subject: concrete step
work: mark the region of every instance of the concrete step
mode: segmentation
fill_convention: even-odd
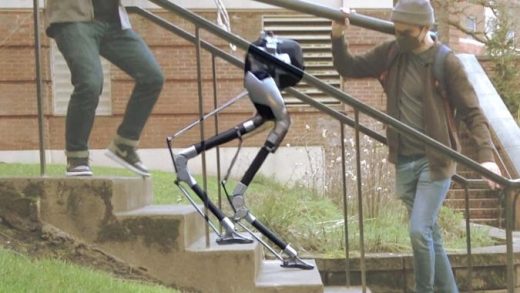
[[[135,177],[87,177],[81,178],[59,177],[28,179],[21,178],[13,181],[22,190],[37,190],[40,198],[40,212],[41,220],[87,242],[93,242],[104,241],[104,237],[114,237],[112,229],[117,227],[114,217],[114,212],[121,212],[140,208],[151,203],[153,198],[151,180]],[[35,183],[39,188],[34,187]]]
[[[82,204],[95,198],[103,200],[105,203],[110,204],[110,209],[114,212],[136,209],[151,204],[153,200],[152,183],[151,178],[127,177],[51,177],[46,178],[28,177],[19,177],[17,178],[5,178],[0,180],[0,184],[6,184],[11,185],[13,189],[18,190],[22,193],[35,193],[45,201],[48,199],[55,200],[57,204],[63,204],[64,198],[70,201],[66,204],[76,204],[75,199],[83,200]],[[72,199],[69,195],[73,195]]]
[[[500,215],[502,209],[500,199],[496,191],[486,189],[484,184],[483,188],[476,188],[468,189],[470,212],[470,216],[471,222],[481,224],[493,226],[499,226],[501,223],[498,218]],[[452,187],[449,191],[444,205],[451,208],[455,211],[465,214],[465,190],[460,188],[458,184],[454,183]]]
[[[469,198],[474,199],[488,198],[491,199],[496,199],[500,198],[497,195],[496,191],[484,189],[468,189],[468,192]],[[450,189],[447,195],[447,199],[464,199],[465,197],[465,190],[463,189]]]
[[[469,207],[470,209],[479,208],[490,208],[497,209],[501,208],[500,204],[500,200],[497,198],[482,198],[480,199],[469,199]],[[453,199],[448,199],[444,201],[445,206],[456,209],[464,209],[467,202],[463,199],[455,198]]]
[[[473,208],[475,209],[470,209],[470,213],[471,219],[494,219],[498,218],[500,212],[498,209],[492,208]],[[464,213],[464,209],[454,209],[454,211],[462,213]]]
[[[219,288],[218,292],[251,292],[255,292],[255,280],[260,271],[264,256],[263,247],[256,241],[250,244],[242,244],[220,245],[216,243],[217,235],[211,232],[210,237],[209,246],[207,246],[206,237],[204,234],[185,251],[190,255],[189,263],[194,264],[197,270],[188,271],[184,272],[189,275],[200,276],[205,276],[204,283],[199,285],[203,292],[216,292],[214,288]],[[247,237],[247,233],[242,235]]]
[[[472,182],[468,185],[469,189],[478,189],[489,190],[489,187],[486,181],[485,181],[479,176],[474,177],[476,178],[468,177],[464,177],[467,179],[475,179],[479,180],[477,181]],[[464,189],[464,185],[453,180],[452,183],[451,189],[458,189],[462,190]]]
[[[461,169],[456,171],[457,174],[467,179],[480,179],[481,177],[477,172],[471,169]]]
[[[116,256],[140,267],[146,268],[150,274],[167,284],[173,284],[182,291],[213,292],[255,292],[255,280],[263,259],[263,250],[257,241],[250,244],[219,245],[215,242],[217,237],[214,233],[210,233],[209,246],[206,245],[205,231],[203,218],[190,206],[151,206],[136,210],[117,214],[117,225],[122,226],[131,237],[114,238],[101,244],[103,249]],[[197,239],[193,235],[200,235]]]
[[[496,217],[495,219],[489,218],[484,219],[480,218],[471,218],[471,220],[470,220],[472,223],[484,225],[496,227],[502,227],[504,223],[504,221],[503,220],[499,221]]]
[[[141,221],[144,219],[149,222],[152,221],[157,223],[163,225],[165,230],[178,235],[171,244],[180,249],[186,249],[195,242],[203,235],[205,222],[204,220],[191,205],[150,205],[145,207],[129,211],[115,213],[116,218],[117,218],[122,226],[132,225],[132,222]]]
[[[250,244],[218,245],[216,242],[217,237],[213,232],[210,236],[209,247],[205,236],[204,236],[190,246],[188,250],[194,253],[194,257],[208,263],[219,263],[218,271],[220,276],[227,285],[233,284],[230,288],[233,292],[278,293],[319,293],[323,292],[323,286],[320,275],[314,260],[304,260],[316,267],[312,270],[306,270],[282,268],[279,260],[264,260],[263,247],[257,242]],[[249,290],[248,280],[254,281],[255,287],[253,291]],[[242,235],[251,238],[248,234],[242,232]],[[223,285],[214,284],[219,288],[223,288]]]
[[[331,286],[326,286],[324,289],[324,293],[363,293],[363,291],[362,287],[351,287]],[[368,288],[366,288],[365,293],[371,293],[370,289]]]
[[[254,280],[260,269],[262,261],[264,258],[264,253],[263,248],[260,243],[255,240],[253,243],[247,244],[231,244],[221,245],[216,242],[218,236],[214,233],[209,233],[209,247],[206,239],[206,235],[203,235],[186,250],[199,255],[204,259],[210,258],[216,255],[220,257],[227,255],[233,255],[233,261],[235,261],[239,258],[242,257],[250,263],[252,269],[249,280]],[[244,264],[238,263],[232,263],[223,267],[232,267]],[[244,237],[252,239],[252,237],[247,233],[239,233]],[[241,268],[241,270],[245,269],[249,270],[249,268]]]
[[[280,266],[280,262],[276,260],[264,260],[261,267],[260,271],[256,280],[256,288],[255,293],[320,293],[324,290],[320,275],[317,269],[316,263],[312,260],[304,260],[308,263],[314,265],[314,270],[307,270],[283,268]]]
[[[257,241],[250,244],[220,245],[216,243],[216,235],[210,234],[209,246],[206,246],[204,223],[202,218],[191,207],[161,206],[153,206],[133,211],[117,214],[117,221],[114,225],[125,227],[123,231],[128,231],[128,237],[115,237],[99,244],[103,250],[138,267],[146,268],[149,273],[166,284],[173,284],[182,292],[186,291],[207,292],[255,292],[255,279],[260,267],[263,257],[263,250]],[[193,235],[201,235],[193,241]]]
[[[115,213],[123,211],[133,210],[152,204],[153,200],[152,180],[148,178],[116,177],[118,178],[112,178],[112,195],[111,202]]]

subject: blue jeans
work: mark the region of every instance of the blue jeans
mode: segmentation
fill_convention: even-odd
[[[54,38],[70,69],[74,89],[69,102],[66,120],[66,149],[68,157],[88,157],[88,141],[94,122],[95,112],[103,86],[103,74],[100,56],[104,57],[132,77],[135,81],[135,86],[130,96],[122,122],[117,130],[117,134],[124,138],[137,141],[160,93],[164,82],[164,78],[158,63],[145,43],[140,36],[130,29],[122,30],[119,24],[96,21],[90,22],[74,22],[54,24],[52,28]]]
[[[425,156],[412,158],[399,157],[396,167],[396,192],[407,208],[409,217],[409,230],[414,258],[414,267],[417,293],[433,293],[434,289],[444,293],[457,293],[458,291],[449,260],[443,246],[442,240],[437,220],[440,209],[445,198],[451,182],[451,178],[435,181],[431,180],[428,160]]]

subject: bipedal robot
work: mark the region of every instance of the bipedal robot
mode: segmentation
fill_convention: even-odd
[[[282,261],[281,267],[308,269],[313,269],[313,266],[302,261],[295,250],[266,227],[249,211],[245,203],[245,193],[253,178],[265,160],[269,153],[274,153],[284,138],[290,126],[290,119],[282,97],[280,91],[286,87],[296,85],[301,78],[276,69],[274,65],[262,61],[253,55],[250,48],[246,57],[244,84],[246,91],[234,99],[236,100],[248,94],[257,111],[253,117],[224,132],[184,149],[174,155],[172,148],[172,139],[200,122],[196,121],[167,140],[177,177],[176,184],[204,218],[218,236],[217,244],[232,244],[250,243],[254,241],[240,235],[235,229],[235,224],[239,225],[272,252],[276,257]],[[210,149],[236,139],[242,140],[243,136],[256,130],[267,122],[274,122],[274,126],[269,133],[265,142],[240,181],[230,196],[224,187],[225,192],[234,212],[232,219],[228,218],[209,198],[190,173],[187,166],[189,160]],[[303,69],[303,56],[301,48],[297,42],[287,39],[280,39],[269,33],[262,33],[259,39],[252,44],[285,62]],[[187,184],[196,195],[204,202],[223,227],[223,232],[220,234],[204,213],[195,203],[181,183]],[[244,219],[255,228],[280,248],[288,257],[283,257],[239,221]],[[227,178],[241,147],[239,147],[228,172]],[[202,120],[222,109],[221,108],[205,116]],[[225,187],[225,178],[222,183]]]

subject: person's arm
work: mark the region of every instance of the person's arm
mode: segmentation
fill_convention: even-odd
[[[491,139],[488,123],[480,107],[479,102],[474,89],[468,78],[461,61],[453,54],[449,54],[446,59],[445,63],[448,74],[446,78],[448,95],[457,112],[457,116],[466,124],[472,138],[476,144],[478,149],[478,159],[482,166],[491,171],[500,175],[501,173],[494,160],[493,150],[494,146]],[[495,183],[489,180],[488,181],[489,186],[494,189],[499,186]]]
[[[390,42],[383,43],[364,54],[353,56],[348,49],[348,45],[344,37],[344,32],[348,27],[350,25],[347,17],[345,23],[337,22],[332,22],[331,33],[333,64],[338,73],[344,77],[362,78],[367,77],[371,77],[378,78],[383,71],[386,70],[386,60],[390,47]]]

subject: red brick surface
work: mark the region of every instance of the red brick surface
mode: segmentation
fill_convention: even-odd
[[[0,138],[0,150],[22,150],[38,148],[37,117],[32,19],[31,10],[0,10]],[[142,136],[141,147],[152,148],[164,146],[164,139],[197,118],[199,96],[197,86],[196,51],[194,46],[135,14],[132,18],[133,27],[151,47],[165,74],[166,83],[163,91]],[[102,148],[106,146],[114,134],[122,118],[133,83],[131,78],[112,65],[111,79],[113,116],[98,116],[89,142],[91,148]],[[338,123],[306,106],[289,107],[293,124],[283,144],[296,145],[319,145],[324,143],[323,132],[337,131]],[[60,149],[64,147],[64,116],[53,116],[51,76],[49,61],[49,39],[42,34],[42,68],[44,80],[44,97],[46,142],[47,148]],[[242,71],[217,58],[217,81],[218,103],[221,104],[242,91]],[[347,93],[381,110],[385,108],[385,98],[380,86],[375,80],[345,80],[344,88]],[[264,11],[235,11],[230,13],[233,31],[248,40],[254,40],[261,29],[261,18]],[[346,33],[353,52],[361,53],[392,36],[353,27]],[[221,115],[220,129],[229,128],[251,116],[254,110],[246,98],[228,109]],[[204,108],[207,112],[213,108],[213,92],[211,58],[207,52],[202,52],[202,68]],[[160,11],[160,15],[194,34],[194,26],[171,14]],[[202,30],[201,37],[229,53],[228,43]],[[195,128],[177,142],[181,145],[192,144],[200,139],[199,129]],[[260,145],[265,139],[265,135],[257,135],[247,140],[246,145]],[[387,19],[388,11],[365,10],[360,12]],[[206,135],[215,134],[212,120],[206,124]],[[202,16],[214,21],[215,12],[201,12]],[[243,59],[243,52],[234,52],[238,59]],[[338,109],[350,111],[348,107]]]

